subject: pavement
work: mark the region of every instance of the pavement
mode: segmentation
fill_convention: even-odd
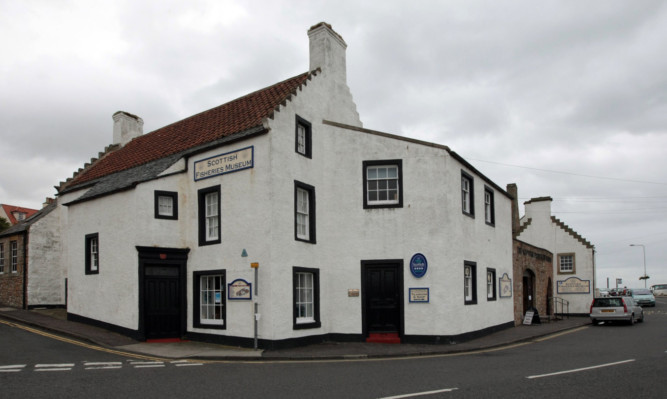
[[[184,359],[242,361],[294,361],[383,358],[438,355],[453,354],[489,350],[513,344],[535,341],[540,338],[585,326],[591,326],[590,318],[574,316],[541,324],[521,325],[463,342],[449,342],[445,344],[391,344],[356,342],[328,342],[286,349],[274,349],[258,350],[192,341],[150,343],[137,341],[125,336],[101,328],[66,320],[66,309],[44,309],[26,310],[0,306],[0,319],[69,337],[105,348],[132,354],[168,359]]]

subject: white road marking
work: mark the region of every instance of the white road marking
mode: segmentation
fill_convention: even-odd
[[[23,370],[26,366],[25,364],[21,365],[10,365],[0,366],[0,372],[18,372]]]
[[[74,367],[74,363],[65,363],[61,364],[39,364],[35,365],[35,368],[47,368],[51,367],[56,368],[70,367]]]
[[[569,373],[573,373],[583,371],[600,368],[613,366],[632,362],[636,361],[634,359],[627,360],[599,365],[582,368],[576,369],[557,372],[539,375],[528,376],[525,378],[532,379],[546,377],[560,375]]]
[[[451,392],[456,390],[459,388],[449,388],[445,389],[430,391],[421,392],[408,394],[394,396],[379,398],[380,399],[394,399],[407,398],[420,396],[429,395],[440,393]]]
[[[172,364],[176,366],[176,367],[195,366],[201,366],[204,364],[202,363],[197,363],[185,360],[179,360],[170,362]]]
[[[122,368],[122,362],[84,362],[85,370],[97,370],[114,369],[118,369]]]

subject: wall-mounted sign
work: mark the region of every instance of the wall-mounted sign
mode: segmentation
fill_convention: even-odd
[[[409,303],[429,303],[429,288],[409,288]]]
[[[252,295],[251,284],[245,280],[241,279],[237,279],[228,284],[228,300],[252,300]]]
[[[426,274],[428,266],[427,260],[423,254],[419,253],[413,255],[410,261],[410,270],[413,275],[418,278],[422,277]]]
[[[194,162],[194,180],[196,181],[224,174],[235,172],[254,167],[254,147],[250,146],[245,148],[222,154],[217,155],[198,161]]]
[[[499,296],[502,298],[507,298],[512,297],[512,281],[509,277],[507,273],[505,273],[499,280],[499,284],[500,292]]]
[[[590,294],[590,280],[582,280],[576,277],[571,277],[563,281],[557,281],[557,294]]]
[[[359,289],[348,289],[348,297],[359,297],[360,291]]]

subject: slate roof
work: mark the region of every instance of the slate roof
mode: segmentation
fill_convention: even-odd
[[[14,217],[13,212],[19,212],[26,214],[25,218],[27,219],[39,211],[34,209],[4,204],[0,204],[5,213],[10,224],[13,226],[21,222]]]
[[[182,155],[190,150],[220,141],[233,135],[242,134],[253,131],[264,130],[263,123],[265,119],[273,117],[273,113],[279,110],[280,105],[284,105],[304,84],[319,72],[317,70],[308,73],[304,73],[177,122],[133,139],[123,147],[108,154],[74,177],[64,191],[69,191],[86,185],[119,172],[126,174],[115,179],[106,178],[106,187],[96,187],[96,192],[86,193],[86,197],[102,195],[106,192],[117,190],[157,176]],[[143,169],[130,171],[139,167]]]
[[[45,216],[58,207],[56,201],[43,208],[39,210],[33,210],[32,209],[33,213],[23,221],[7,229],[0,232],[0,237],[5,237],[21,233],[27,231],[31,225]],[[20,209],[26,209],[25,207]]]

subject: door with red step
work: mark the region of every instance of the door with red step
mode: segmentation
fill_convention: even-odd
[[[403,294],[403,285],[402,261],[364,261],[362,265],[363,307],[362,311],[365,337],[383,335],[383,336],[392,335],[398,337],[403,335]]]

